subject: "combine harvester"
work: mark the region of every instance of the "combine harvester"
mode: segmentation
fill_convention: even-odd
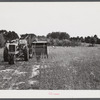
[[[4,48],[3,57],[5,62],[9,62],[9,64],[14,64],[14,63],[17,57],[18,58],[22,58],[25,60],[23,61],[28,61],[30,57],[31,58],[32,58],[34,54],[35,55],[38,56],[36,55],[46,54],[47,56],[47,42],[43,42],[42,40],[42,42],[36,41],[36,38],[31,36],[31,34],[29,34],[25,37],[21,37],[20,39],[12,40],[6,43],[6,44]]]

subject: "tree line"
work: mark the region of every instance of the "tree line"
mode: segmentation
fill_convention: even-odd
[[[99,39],[97,35],[84,37],[80,36],[82,37],[77,36],[75,37],[71,37],[68,33],[64,32],[51,32],[53,33],[48,33],[45,37],[44,35],[40,36],[39,35],[37,36],[36,34],[30,33],[31,37],[35,37],[37,41],[38,40],[43,41],[47,40],[48,41],[48,45],[55,46],[80,46],[82,42],[83,43],[87,43],[92,46],[94,46],[96,44],[100,44],[100,37]],[[17,33],[13,31],[1,30],[0,31],[0,47],[3,47],[8,40],[9,40],[9,41],[14,39],[18,39],[19,37]],[[23,38],[27,36],[29,33],[25,33],[27,34],[22,34],[21,37],[23,37]]]
[[[17,33],[13,31],[1,30],[0,31],[0,47],[4,47],[5,43],[8,41],[10,41],[14,39],[18,39],[19,37]]]
[[[63,46],[80,46],[82,42],[83,43],[87,43],[91,46],[94,46],[96,44],[100,44],[100,40],[97,35],[84,37],[80,36],[82,37],[77,36],[75,37],[69,37],[71,36],[67,33],[65,32],[51,32],[53,33],[48,33],[46,37],[47,37],[49,45]]]

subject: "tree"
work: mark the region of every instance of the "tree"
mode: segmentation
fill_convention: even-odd
[[[1,44],[0,44],[1,46],[5,46],[4,45],[7,41],[8,40],[18,39],[19,37],[17,33],[13,31],[0,30],[0,35],[1,33],[0,38],[0,43],[3,43]],[[2,41],[3,42],[1,42],[1,41]]]
[[[91,36],[90,42],[92,45],[93,47],[94,45],[95,44],[96,44],[98,39],[97,35],[93,35],[95,36]]]
[[[97,44],[100,44],[100,39],[98,37],[97,42]]]
[[[38,40],[41,41],[46,41],[47,40],[45,36],[43,35],[41,36],[37,36]]]
[[[83,37],[81,35],[80,40],[82,42],[84,42],[85,41]]]
[[[64,32],[51,32],[53,33],[48,33],[47,36],[47,38],[58,39],[62,40],[63,39],[69,39],[70,37],[70,35],[68,33]]]
[[[27,33],[25,34],[21,34],[21,38],[24,38],[28,36],[29,35],[32,37],[30,38],[36,37],[36,35],[32,33]]]
[[[7,40],[19,39],[17,38],[19,38],[18,34],[13,31],[9,31],[7,35]]]
[[[62,41],[62,46],[70,46],[71,45],[71,41],[66,39],[65,39],[63,40]]]
[[[92,37],[89,36],[85,37],[85,41],[86,43],[90,43],[91,42],[91,38]]]
[[[51,38],[56,39],[58,38],[59,40],[59,32],[54,32],[47,34],[47,38]]]
[[[8,37],[7,36],[8,32],[5,30],[0,30],[0,34],[3,34],[3,36],[5,40],[6,43]]]
[[[97,43],[98,37],[97,35],[94,35],[95,45]]]
[[[59,35],[59,39],[61,40],[64,39],[69,39],[70,38],[69,34],[65,32],[61,32]]]
[[[95,43],[96,42],[94,37],[91,37],[90,42],[92,45],[93,47]]]
[[[3,34],[0,34],[0,47],[3,47],[5,43],[5,38],[4,40]]]

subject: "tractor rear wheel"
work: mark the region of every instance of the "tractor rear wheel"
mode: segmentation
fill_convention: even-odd
[[[9,61],[8,60],[8,51],[7,47],[4,48],[3,57],[5,62]]]
[[[29,52],[28,48],[25,48],[24,51],[24,60],[27,61],[29,60]]]

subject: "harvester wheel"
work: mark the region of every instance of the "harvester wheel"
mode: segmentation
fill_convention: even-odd
[[[9,61],[8,60],[8,51],[7,47],[4,48],[3,57],[5,62]]]
[[[29,52],[28,48],[25,48],[24,51],[24,60],[27,61],[29,60]]]
[[[14,64],[14,56],[15,55],[11,54],[8,56],[9,60],[9,64]]]

